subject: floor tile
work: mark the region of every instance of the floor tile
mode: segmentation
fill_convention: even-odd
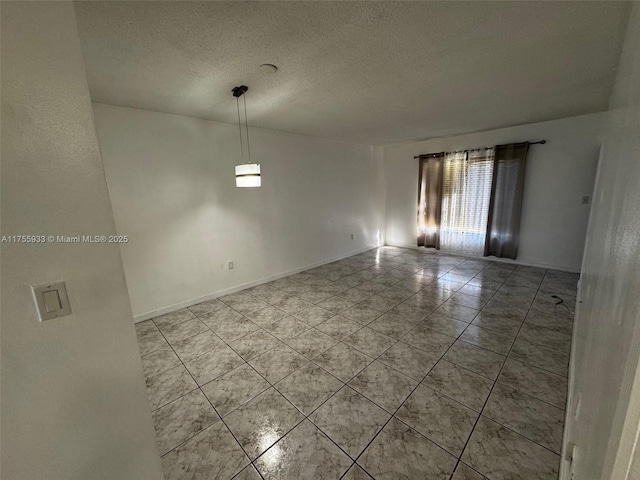
[[[296,296],[292,296],[285,299],[274,304],[277,308],[289,314],[294,314],[312,306],[311,302],[307,302]]]
[[[373,295],[359,304],[378,310],[383,313],[387,312],[400,303],[400,302],[388,298],[382,297],[376,294],[377,295]]]
[[[355,302],[342,297],[333,296],[317,304],[319,306],[335,314],[338,314],[350,308],[355,305]]]
[[[252,464],[251,464],[246,467],[237,475],[233,477],[233,480],[262,480],[262,478],[255,468]]]
[[[160,444],[166,479],[227,478],[258,480],[262,477],[224,424],[230,418],[265,478],[340,478],[358,480],[409,478],[453,480],[556,479],[559,448],[567,390],[566,365],[571,344],[572,314],[551,295],[559,295],[570,309],[575,308],[576,274],[394,247],[382,247],[136,324],[135,328]],[[443,448],[458,456],[481,409],[485,410],[460,462]]]
[[[197,388],[197,384],[189,374],[183,365],[174,368],[159,374],[151,378],[146,381],[147,393],[151,409],[154,410],[184,395]]]
[[[507,385],[557,407],[565,409],[568,385],[567,378],[509,358],[505,363],[504,367],[498,379],[498,382]]]
[[[140,355],[146,355],[157,351],[169,347],[169,344],[159,330],[151,331],[138,336],[138,344]]]
[[[420,291],[423,295],[430,296],[440,301],[440,305],[441,304],[447,301],[455,292],[445,289],[439,287],[435,284],[431,284]]]
[[[294,338],[286,340],[286,344],[309,359],[313,359],[330,348],[338,342],[338,340],[316,329],[312,328]]]
[[[305,364],[310,360],[289,347],[283,344],[256,357],[249,361],[249,364],[269,382],[272,384],[276,383]]]
[[[200,390],[195,390],[154,411],[152,415],[156,433],[156,440],[159,452],[161,456],[168,452],[191,437],[219,420],[218,416],[205,396]]]
[[[414,323],[410,321],[388,313],[383,315],[369,324],[368,327],[378,332],[396,339],[400,339],[409,331],[415,327]]]
[[[294,295],[299,295],[303,293],[312,289],[312,287],[311,286],[296,282],[289,285],[283,288],[282,287],[282,291],[293,294]]]
[[[361,324],[366,325],[372,322],[382,315],[383,313],[378,310],[371,308],[361,304],[357,304],[351,308],[344,311],[341,315],[349,319]]]
[[[456,319],[468,323],[472,322],[475,317],[479,312],[479,310],[460,305],[453,303],[450,298],[437,309],[435,311],[436,313]]]
[[[515,338],[522,324],[522,320],[517,320],[512,317],[507,317],[497,314],[489,313],[485,311],[481,311],[473,321],[472,324],[479,327],[494,331],[501,334],[510,336]]]
[[[438,361],[438,357],[433,355],[428,354],[401,341],[396,343],[379,357],[378,360],[388,366],[416,380],[420,381]]]
[[[411,378],[389,367],[378,361],[375,361],[352,379],[348,384],[352,388],[379,405],[390,413],[394,412],[409,395],[418,382]]]
[[[287,299],[293,297],[293,295],[278,289],[273,289],[276,291],[266,292],[260,296],[260,299],[266,301],[269,305],[274,305]],[[250,314],[244,314],[248,316]]]
[[[315,304],[319,303],[333,296],[331,293],[320,291],[322,290],[313,290],[305,292],[299,295],[299,298],[310,303]]]
[[[153,320],[147,320],[139,322],[134,324],[135,329],[137,337],[139,338],[145,335],[151,334],[151,332],[157,332],[159,331]]]
[[[415,307],[410,305],[406,303],[402,303],[397,305],[387,312],[391,314],[410,321],[416,323],[423,321],[431,312],[431,310],[427,310],[420,308]]]
[[[375,294],[387,288],[387,286],[383,285],[383,284],[372,281],[368,281],[364,283],[357,286],[356,288],[371,294]]]
[[[401,340],[415,347],[433,355],[440,356],[455,342],[455,338],[449,336],[435,331],[423,326],[418,326],[406,334]]]
[[[460,462],[457,467],[451,480],[487,480],[485,477],[461,462]]]
[[[241,291],[226,295],[217,299],[228,305],[233,306],[240,303],[247,302],[251,301],[256,298],[250,294],[246,291]]]
[[[522,322],[526,316],[527,312],[527,308],[519,307],[490,300],[485,306],[482,311],[493,315],[498,316],[520,322]]]
[[[236,410],[225,417],[225,423],[250,457],[254,459],[264,452],[275,443],[299,422],[304,418],[300,412],[280,394],[275,389],[269,388]]]
[[[396,275],[393,275],[391,271],[383,274],[373,279],[374,282],[379,283],[386,286],[386,287],[390,287],[394,285],[399,282],[403,278]]]
[[[433,311],[439,307],[446,300],[441,300],[435,297],[426,294],[422,292],[420,292],[407,299],[404,303],[413,307],[428,311]]]
[[[500,334],[496,332],[473,325],[469,325],[459,338],[461,340],[500,354],[503,355],[507,355],[514,341],[514,338],[510,336]]]
[[[354,464],[349,470],[343,478],[342,476],[342,480],[373,480],[373,478],[367,473],[358,465]]]
[[[277,291],[277,289],[269,285],[265,284],[261,284],[251,288],[247,289],[246,292],[254,296],[263,300],[267,300],[264,297]]]
[[[282,342],[264,330],[258,330],[229,343],[229,346],[247,361],[252,359],[265,352],[281,344]]]
[[[476,310],[480,310],[486,304],[487,300],[479,296],[469,295],[459,291],[452,295],[449,301],[452,303],[471,308]]]
[[[248,364],[244,364],[220,377],[203,386],[202,390],[214,406],[219,415],[223,417],[250,400],[260,393],[269,388],[270,384],[252,368]]]
[[[347,382],[374,360],[373,358],[343,343],[339,343],[314,359],[314,362],[344,382]]]
[[[564,316],[546,315],[542,313],[534,311],[530,311],[525,319],[525,323],[535,325],[557,331],[568,335],[572,335],[573,329],[573,319],[569,317]]]
[[[461,453],[479,415],[480,414],[424,385],[419,385],[416,389],[402,405],[395,416],[442,447],[457,458]]]
[[[433,313],[422,320],[420,324],[430,329],[447,335],[451,337],[457,337],[467,328],[469,324],[437,313]]]
[[[314,479],[321,480],[338,479],[344,474],[351,464],[351,459],[343,452],[309,421],[305,420],[256,460],[255,465],[265,479]]]
[[[571,349],[571,344],[572,336],[553,330],[530,324],[525,322],[522,327],[517,338],[539,345],[557,350],[559,350],[569,354]]]
[[[245,363],[243,359],[230,348],[225,345],[223,345],[190,360],[185,361],[185,366],[199,385],[203,385],[236,368]]]
[[[259,329],[259,326],[247,319],[228,306],[215,312],[208,317],[202,318],[202,322],[205,324],[224,341],[228,343]]]
[[[205,332],[209,330],[204,323],[202,323],[198,318],[194,318],[178,323],[174,323],[159,327],[161,332],[170,344],[174,344],[183,339]]]
[[[540,368],[559,375],[568,376],[569,355],[563,352],[536,345],[517,338],[508,357]]]
[[[372,295],[372,294],[363,291],[356,288],[351,288],[338,293],[337,296],[346,298],[351,301],[358,303],[363,301]]]
[[[294,316],[299,320],[311,326],[315,326],[328,320],[335,315],[331,312],[315,305],[314,305],[298,312]]]
[[[574,317],[573,312],[575,312],[575,296],[567,295],[560,295],[560,298],[564,301],[558,305],[559,299],[552,297],[552,294],[544,292],[539,292],[536,296],[531,306],[531,309],[545,314],[569,317]]]
[[[533,397],[498,383],[494,388],[482,414],[535,442],[560,454],[565,412],[561,409],[543,402]]]
[[[176,324],[186,320],[194,318],[195,316],[189,309],[185,308],[170,313],[153,318],[153,322],[159,327],[165,327],[172,324]]]
[[[402,302],[413,295],[414,292],[395,286],[394,286],[379,292],[378,295],[382,297],[397,301],[398,302]]]
[[[349,387],[344,387],[310,416],[310,420],[314,422],[317,426],[354,459],[359,455],[390,418],[391,415]]]
[[[362,325],[347,318],[340,315],[336,315],[329,320],[316,326],[317,329],[334,338],[340,340],[345,338],[360,329]]]
[[[150,378],[156,375],[179,365],[181,362],[173,350],[173,349],[167,346],[168,347],[148,354],[142,357],[142,361],[143,371],[146,378]]]
[[[294,338],[311,328],[308,324],[301,321],[290,315],[279,320],[264,327],[264,329],[277,338],[283,341]]]
[[[475,296],[487,301],[494,295],[496,290],[489,288],[485,288],[477,286],[467,284],[459,290],[459,294],[460,293],[467,295]]]
[[[172,346],[179,357],[184,361],[186,361],[216,348],[219,346],[224,345],[224,342],[212,332],[208,328],[207,331],[187,338],[173,344]]]
[[[270,306],[263,309],[253,312],[244,315],[244,317],[263,328],[277,322],[282,319],[290,315],[274,306]]]
[[[249,460],[229,431],[222,422],[217,422],[162,458],[162,467],[165,480],[229,479],[239,472],[248,464]]]
[[[364,327],[342,340],[344,343],[372,357],[376,357],[380,355],[394,344],[396,340],[368,327]]]
[[[259,299],[253,296],[252,298],[232,304],[231,307],[239,313],[244,314],[256,311],[269,306],[267,302]]]
[[[350,287],[348,285],[338,282],[330,282],[324,284],[317,289],[329,293],[330,293],[334,296],[341,292],[349,289]]]
[[[398,420],[392,419],[369,446],[358,460],[359,464],[377,480],[419,479],[448,480],[456,464],[456,459],[438,446]]]
[[[462,456],[462,460],[474,469],[492,480],[558,480],[559,456],[539,445],[484,417],[481,417]]]
[[[493,385],[492,381],[480,375],[458,366],[445,360],[440,360],[423,381],[424,384],[438,391],[476,411],[481,411]]]
[[[446,360],[461,366],[492,380],[496,379],[505,360],[504,356],[477,346],[458,340],[451,347],[443,357]]]
[[[306,415],[311,413],[334,393],[342,387],[343,383],[314,363],[308,363],[279,382],[275,386],[287,399]]]
[[[188,307],[190,311],[199,317],[205,317],[218,310],[225,307],[224,303],[217,299],[207,301]]]

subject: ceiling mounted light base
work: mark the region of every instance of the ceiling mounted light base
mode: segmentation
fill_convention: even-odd
[[[261,187],[261,181],[260,164],[242,164],[235,167],[236,183],[236,187]]]

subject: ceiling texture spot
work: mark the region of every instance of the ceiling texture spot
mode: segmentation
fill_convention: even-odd
[[[236,105],[230,89],[241,84],[248,85],[249,125],[324,138],[376,145],[386,145],[555,119],[606,110],[631,5],[624,2],[254,2],[77,1],[75,7],[92,99],[97,102],[233,123],[236,119]],[[266,63],[279,66],[276,75],[263,72],[259,66]]]

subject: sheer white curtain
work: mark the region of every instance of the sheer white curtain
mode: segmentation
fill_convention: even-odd
[[[444,160],[444,186],[443,190],[440,241],[441,250],[468,255],[483,255],[485,242],[493,171],[494,149],[479,150],[460,152],[454,152],[446,154]]]

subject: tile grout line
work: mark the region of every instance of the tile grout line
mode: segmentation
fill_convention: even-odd
[[[182,366],[187,372],[193,380],[197,387],[197,388],[211,406],[215,413],[228,431],[242,450],[246,457],[250,460],[250,464],[255,467],[255,465],[253,465],[253,461],[237,438],[235,434],[231,430],[217,410],[211,401],[204,392],[199,384],[184,363],[181,357],[175,351],[172,346],[165,337],[165,339],[176,355],[180,361]],[[214,422],[214,423],[190,436],[190,437],[183,441],[161,456],[161,458],[176,450],[181,446],[185,444],[198,435],[203,432],[214,426],[218,422]],[[162,406],[167,405],[195,391],[197,389],[193,389],[193,390]],[[219,337],[207,325],[203,323],[218,339]],[[234,477],[243,471],[248,466],[245,466],[238,472],[234,476]],[[201,321],[199,317],[194,314],[196,319],[197,318]],[[259,471],[260,478],[263,478]],[[164,333],[160,332],[163,336],[164,338]],[[155,411],[162,407],[158,407]],[[223,342],[225,340],[219,339]]]
[[[531,305],[527,310],[527,311],[507,355],[505,356],[505,360],[502,364],[490,391],[484,403],[480,413],[466,441],[454,470],[450,476],[450,480],[453,479],[453,474],[462,460],[462,456],[467,448],[472,436],[476,429],[496,385],[499,383],[498,380],[507,361],[510,357],[510,354],[517,339],[525,319],[531,309]],[[558,454],[523,435],[503,425],[499,422],[494,422],[511,431],[557,455]],[[543,281],[546,275],[546,268],[539,285],[536,291],[536,297],[539,292]],[[503,284],[511,277],[512,273],[503,283]],[[531,303],[535,302],[535,296]],[[490,417],[486,417],[493,421]]]
[[[435,296],[432,297],[428,294],[431,292],[424,292],[427,296],[441,302],[439,305],[439,306],[432,310],[421,318],[419,322],[415,322],[412,320],[406,320],[413,325],[413,327],[399,339],[395,337],[389,336],[372,328],[373,327],[369,327],[370,324],[374,322],[382,316],[389,314],[393,316],[398,316],[391,313],[390,314],[390,310],[391,310],[397,306],[406,302],[411,298],[421,293],[424,288],[421,288],[419,291],[407,290],[412,292],[412,294],[406,298],[405,298],[401,301],[395,304],[395,306],[385,312],[381,312],[381,314],[377,317],[365,324],[356,321],[358,324],[360,328],[359,328],[350,334],[345,337],[336,341],[338,342],[322,352],[319,353],[312,358],[308,359],[310,358],[305,356],[305,360],[307,360],[301,368],[302,368],[310,363],[312,363],[317,366],[321,368],[322,370],[335,378],[337,378],[335,376],[316,363],[315,363],[314,359],[323,354],[323,353],[337,345],[338,343],[342,343],[350,348],[355,348],[350,345],[345,343],[344,340],[345,339],[356,334],[358,332],[362,330],[366,327],[376,332],[376,333],[384,335],[394,340],[394,343],[389,346],[389,347],[385,349],[376,357],[369,357],[374,359],[373,360],[355,374],[349,381],[359,374],[365,369],[369,367],[373,362],[378,361],[381,356],[385,354],[388,350],[392,348],[400,342],[404,343],[406,342],[402,342],[402,338],[403,338],[416,328],[422,325],[422,322],[430,315],[436,311],[439,307],[440,306],[445,303],[449,300],[457,293],[462,293],[458,291],[466,285],[468,285],[468,281],[466,284],[461,284],[464,285],[456,290],[447,290],[450,292],[454,292],[446,298],[443,303],[441,300],[442,299]],[[454,341],[445,351],[438,359],[427,373],[425,374],[412,391],[394,412],[390,418],[374,437],[374,440],[377,436],[391,419],[395,417],[395,415],[397,412],[406,401],[413,393],[429,374],[434,367],[440,362],[449,350],[457,340],[460,340],[461,335],[465,332],[472,323],[468,322],[470,323],[464,322],[468,324],[467,325],[464,330],[462,330],[460,334],[456,337],[450,337],[455,339],[454,340]],[[394,285],[389,285],[380,283],[381,286],[382,284],[385,288],[384,290],[388,289],[389,288],[405,288],[403,287],[397,287],[398,283],[408,280],[410,276],[411,277],[417,275],[419,271],[424,270],[431,267],[427,267],[421,266],[422,267],[416,269],[415,265],[412,267],[413,271],[409,271],[412,269],[399,269],[396,267],[392,267],[387,271],[386,272],[381,274],[381,275],[385,275],[390,272],[396,270],[397,270],[406,274],[406,275],[402,277],[398,277],[398,281],[393,284]],[[357,289],[358,286],[371,281],[375,281],[376,276],[375,278],[374,278],[370,280],[366,280],[362,282],[358,285],[353,286],[353,287],[346,284],[345,285],[349,288],[339,292],[335,293],[331,292],[326,292],[333,296],[327,298],[329,299],[335,297],[345,298],[353,302],[355,304],[351,306],[347,309],[347,310],[354,307],[356,305],[364,303],[367,299],[363,299],[363,300],[359,302],[355,302],[348,297],[340,295],[343,291],[345,291],[349,289]],[[306,415],[302,412],[300,413],[302,413],[304,417],[301,421],[301,422],[304,421],[304,418],[309,419],[307,418],[311,415],[323,405],[331,398],[344,388],[346,386],[348,386],[348,382],[342,382],[342,380],[338,379],[343,385],[335,392],[329,397],[322,402],[324,403],[322,403],[307,415]],[[439,276],[435,277],[436,276],[432,276],[435,280],[428,285],[423,286],[426,287],[433,284],[436,280],[445,276],[453,270],[459,266],[465,263],[466,259],[465,261],[460,262],[452,266],[446,271],[443,274],[440,270],[439,272]],[[275,338],[281,343],[294,351],[295,351],[299,354],[301,353],[299,352],[298,352],[289,345],[286,340],[288,340],[289,339],[281,340],[279,337],[275,336],[270,332],[260,325],[256,324],[252,321],[258,328],[264,331]],[[243,313],[237,311],[237,310],[233,309],[233,306],[222,302],[225,306],[230,308],[236,312],[241,315],[249,321],[251,321],[250,319],[245,316],[249,314],[254,312],[247,312],[246,315]],[[265,302],[264,299],[250,293],[247,294],[267,304],[270,306],[274,307],[279,310],[277,306],[270,304],[269,301]],[[267,380],[267,383],[276,391],[281,395],[288,401],[288,400],[275,386],[275,384],[273,384]],[[298,312],[289,313],[284,311],[282,312],[288,316],[288,317],[292,317],[296,319],[298,321],[302,321],[296,317],[295,316]],[[509,351],[509,354],[517,337],[525,321],[523,320],[520,325],[518,332],[512,343],[511,347]],[[243,365],[246,363],[262,377],[264,378],[262,374],[256,370],[253,366],[248,363],[248,361],[244,360],[244,357],[240,356],[243,360]],[[187,369],[185,364],[180,356],[176,355],[184,367],[194,380],[195,382],[195,378],[191,375],[191,372]],[[367,267],[362,268],[347,276],[350,276],[365,270],[372,268],[375,264],[374,265]],[[482,308],[494,297],[496,293],[501,287],[497,287],[499,288],[494,292],[492,296],[487,299],[483,304]],[[488,264],[478,271],[474,276],[469,278],[474,278],[481,272],[491,265],[491,263],[488,263]],[[383,290],[376,292],[372,294],[369,291],[359,290],[369,294],[369,298],[372,296],[377,295],[381,292],[383,291]],[[292,295],[292,297],[299,297],[297,296],[301,294],[290,293],[278,288],[279,287],[273,287],[288,294]],[[307,332],[311,330],[316,330],[320,332],[322,331],[316,329],[317,325],[313,326],[306,324],[310,327],[304,332]],[[283,380],[294,373],[300,369],[295,369],[295,370],[291,372],[281,379],[277,380],[279,381]],[[290,430],[277,441],[279,441],[283,438],[294,428],[300,424],[301,423],[299,422]],[[221,340],[224,344],[230,348],[237,354],[233,349],[226,341],[221,339]],[[219,338],[217,334],[208,326],[210,325],[205,324],[208,330],[213,331],[211,332]],[[205,396],[209,402],[216,413],[217,415],[217,411],[211,402],[206,395]],[[460,306],[470,308],[462,303],[451,302],[453,303]],[[310,291],[319,288],[315,286],[312,286],[306,285],[310,287],[308,291]],[[196,314],[193,318],[198,318],[204,325],[204,322],[202,322],[202,317]],[[374,402],[365,395],[363,395],[363,397],[370,401],[376,405],[378,403]],[[365,448],[357,458],[359,458],[361,454],[365,451],[373,440],[365,447]],[[516,267],[511,270],[511,272],[508,278],[507,279],[512,276],[514,271],[515,271]],[[441,448],[439,445],[432,440],[427,437],[424,438],[426,438],[431,442],[437,445]],[[340,315],[341,315],[345,312],[343,311],[340,312],[334,315],[334,317]],[[492,388],[492,392],[495,385],[497,382],[497,378],[495,379]],[[185,443],[191,438],[193,438],[194,437],[190,437],[190,438],[186,440],[178,445],[179,446]],[[340,278],[336,279],[338,280],[330,280],[330,282],[337,282],[339,283]],[[393,369],[391,370],[397,371],[394,367],[390,367],[383,363],[383,365],[387,366],[387,367]],[[167,344],[171,347],[174,352],[175,353],[176,353],[171,344],[167,341]],[[257,396],[257,395],[253,397],[248,401],[243,403],[243,405],[244,405],[250,401]],[[318,304],[312,302],[308,302],[315,306],[317,306],[320,308]],[[319,428],[313,421],[309,420],[316,428]],[[329,436],[325,434],[325,436],[335,444],[335,443]],[[198,385],[198,389],[202,391],[200,386],[197,381],[195,385]],[[424,311],[424,309],[410,305],[413,308],[417,308]],[[485,348],[478,345],[473,345],[479,348],[485,349]],[[503,279],[501,286],[503,286],[506,281],[506,278],[504,281]],[[540,287],[539,285],[537,291],[536,289],[536,294],[540,291]],[[501,372],[504,365],[504,362],[498,375],[499,378],[500,372]],[[527,314],[525,314],[525,319],[528,312],[529,312],[531,307],[529,307],[528,311],[527,309]],[[393,299],[391,299],[392,301],[397,302],[397,298]],[[474,427],[470,435],[470,437],[474,430],[475,432],[475,424]],[[458,366],[462,369],[469,370],[464,367]],[[336,444],[341,451],[343,451],[341,447],[340,446]],[[162,337],[166,339],[166,338],[162,332],[159,332],[164,336]],[[301,411],[295,407],[296,406],[292,404],[296,410]],[[368,356],[370,355],[364,352],[361,352]],[[272,349],[267,350],[267,352],[269,351],[277,347],[273,347]],[[424,350],[418,348],[419,352]],[[404,375],[407,375],[402,372],[398,372]],[[447,396],[443,394],[446,398],[451,398]],[[457,402],[458,403],[456,399],[450,399]],[[434,355],[432,353],[428,352],[430,355]],[[264,392],[264,391],[257,394],[259,395]],[[352,457],[347,454],[349,458],[353,458]],[[208,353],[209,352],[205,352],[201,355]],[[230,372],[226,372],[226,373],[222,375],[225,375]],[[219,416],[221,420],[222,420],[222,416]],[[266,282],[265,285],[269,283],[271,282]],[[492,351],[493,350],[487,349],[488,351]],[[506,358],[509,358],[507,353]],[[389,298],[384,296],[383,296],[383,298]],[[254,311],[258,311],[261,309],[258,309]],[[362,395],[359,391],[358,394]],[[401,266],[404,263],[400,263]],[[325,279],[327,278],[325,277],[321,277]],[[319,325],[325,322],[321,322]],[[335,339],[335,336],[331,338]],[[359,351],[357,347],[355,349]],[[241,366],[239,366],[235,368],[239,368]],[[226,427],[226,423],[223,422]],[[322,431],[322,428],[318,430]],[[317,303],[319,303],[320,303],[325,300],[321,300],[323,301]],[[235,370],[236,369],[232,369],[231,371]],[[554,375],[558,375],[553,372],[550,372],[556,374]],[[199,432],[194,435],[194,436],[198,434]],[[259,455],[261,456],[264,452]],[[154,352],[150,352],[148,354],[152,353]],[[264,351],[261,355],[265,353]],[[487,402],[488,400],[489,396],[488,398],[487,396]],[[484,411],[484,405],[483,407],[482,411],[483,409]],[[421,436],[423,436],[424,437],[425,436],[421,434]],[[402,423],[405,423],[400,420]],[[250,462],[253,464],[253,461]],[[403,265],[407,265],[409,264],[405,264]],[[480,298],[479,296],[476,298]],[[212,313],[214,312],[210,312],[208,313]],[[450,318],[452,317],[448,317],[446,318]],[[543,328],[545,327],[541,327],[539,328]],[[415,348],[417,347],[413,347],[411,348]],[[414,379],[412,378],[412,380],[416,380]],[[486,402],[485,400],[485,404],[486,406]],[[458,460],[459,464],[460,460]],[[303,331],[301,334],[304,333]],[[258,354],[256,357],[259,356]],[[291,403],[290,400],[289,403]],[[477,420],[476,423],[477,425]],[[234,437],[235,439],[235,434]],[[466,443],[465,446],[466,448]]]

